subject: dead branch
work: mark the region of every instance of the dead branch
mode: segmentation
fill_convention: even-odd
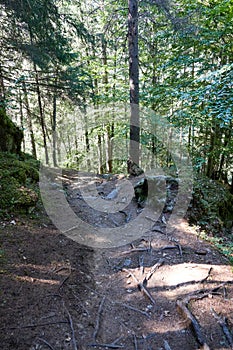
[[[183,254],[182,248],[180,244],[176,244],[177,247],[180,255],[182,258]]]
[[[125,346],[121,345],[112,343],[108,344],[93,343],[94,344],[90,344],[87,346],[94,347],[99,347],[113,349],[123,348]]]
[[[127,272],[129,277],[130,275],[133,279],[137,284],[137,286],[140,282],[139,281],[132,272],[127,269],[123,268],[122,270],[123,272]]]
[[[202,345],[206,344],[205,340],[203,334],[202,336],[201,328],[198,322],[194,316],[190,311],[188,308],[188,303],[185,298],[185,300],[177,300],[177,305],[179,309],[187,321],[189,326],[193,332],[196,339],[200,345]]]
[[[71,275],[72,270],[70,266],[69,269],[69,273],[61,282],[58,288],[59,291],[65,283],[69,278]]]
[[[146,280],[145,278],[143,282],[138,284],[138,287],[141,292],[146,296],[147,296],[152,303],[153,304],[155,304],[156,303],[153,297],[148,289],[147,290],[146,284]]]
[[[33,324],[22,326],[5,327],[0,328],[0,330],[1,330],[10,329],[8,330],[22,329],[38,327],[42,327],[47,326],[59,324],[68,324],[68,322],[66,321],[53,321],[55,322],[50,322],[39,324]]]
[[[226,317],[222,317],[217,314],[213,308],[212,311],[212,312],[215,318],[218,322],[222,328],[224,335],[225,335],[228,342],[232,349],[233,349],[233,338],[231,333],[228,327],[227,321]]]
[[[164,344],[165,350],[171,350],[171,348],[169,344],[166,340],[164,340]]]
[[[75,333],[73,325],[73,321],[70,313],[69,312],[69,311],[65,305],[64,300],[63,302],[63,306],[68,316],[69,324],[71,329],[72,335],[72,341],[74,348],[74,350],[78,350],[77,342],[76,341],[75,337]]]
[[[96,324],[93,336],[94,341],[96,341],[97,336],[99,331],[100,323],[100,319],[103,307],[105,300],[106,297],[104,295],[101,301],[99,306],[96,320]]]
[[[137,312],[149,318],[150,318],[150,315],[145,311],[143,311],[134,307],[130,305],[118,302],[115,302],[113,303],[129,309],[133,311]]]
[[[120,253],[119,252],[119,256],[130,254],[134,252],[145,252],[149,250],[148,248],[134,248],[136,247],[129,249],[131,250],[124,251]]]
[[[155,301],[153,297],[149,291],[146,286],[147,282],[147,281],[146,277],[143,281],[144,282],[139,282],[139,281],[132,272],[126,269],[122,269],[122,271],[127,272],[129,276],[131,276],[137,284],[137,286],[142,293],[149,298],[152,303],[155,304]]]
[[[204,283],[209,277],[213,268],[211,266],[206,277],[200,281],[200,283]]]
[[[43,343],[48,346],[48,348],[52,349],[50,350],[55,350],[55,348],[50,345],[52,344],[48,344],[50,343],[45,340],[41,338],[39,338],[37,339]]]
[[[142,275],[144,274],[144,256],[143,255],[139,257],[139,268]]]
[[[137,339],[135,334],[133,334],[133,339],[134,337],[133,342],[134,340],[134,346],[135,350],[139,350],[138,349]]]
[[[165,260],[164,262],[164,259],[159,259],[159,261],[155,264],[152,266],[150,270],[146,276],[146,280],[148,281],[152,276],[157,269],[164,264]]]

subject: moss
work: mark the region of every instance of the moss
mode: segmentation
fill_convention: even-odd
[[[3,212],[7,210],[20,210],[22,209],[27,211],[30,208],[35,206],[38,199],[37,187],[37,183],[39,179],[39,164],[36,160],[29,156],[24,154],[19,155],[1,152],[0,153],[0,210]]]
[[[233,221],[233,213],[232,209],[233,205],[233,196],[227,188],[222,184],[218,182],[205,177],[200,177],[195,179],[194,186],[194,190],[193,197],[190,209],[188,215],[191,223],[198,224],[200,227],[208,232],[220,234],[225,230],[231,230]]]
[[[0,108],[0,151],[7,152],[20,153],[22,138],[23,140],[23,132],[11,121],[2,108]]]

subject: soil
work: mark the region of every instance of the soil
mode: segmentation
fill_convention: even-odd
[[[16,216],[0,221],[1,245],[4,255],[1,265],[1,350],[73,350],[82,349],[171,350],[195,350],[199,349],[224,350],[233,349],[233,273],[227,259],[208,243],[200,239],[197,232],[183,219],[172,231],[166,230],[165,224],[169,214],[169,208],[165,204],[162,216],[155,221],[151,215],[151,228],[141,236],[124,245],[110,248],[94,248],[83,245],[69,238],[58,230],[42,210],[38,211],[38,218],[28,218]],[[72,210],[83,220],[95,227],[120,227],[128,220],[133,222],[137,215],[145,209],[134,200],[119,214],[107,214],[89,207],[80,192],[80,185],[77,181],[78,173],[68,171],[63,178],[63,189]],[[96,176],[95,180],[99,195],[106,199],[115,188],[120,176],[104,177]]]

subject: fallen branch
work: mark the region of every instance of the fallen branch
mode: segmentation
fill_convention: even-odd
[[[206,277],[200,281],[200,283],[204,283],[209,277],[213,268],[211,266]]]
[[[41,338],[39,338],[37,339],[43,343],[48,346],[48,348],[52,349],[50,350],[55,350],[55,348],[50,345],[52,344],[48,344],[50,343],[45,340]]]
[[[152,266],[150,270],[146,276],[146,280],[148,281],[152,276],[157,269],[164,264],[164,259],[159,259],[159,261],[155,264]]]
[[[142,276],[144,273],[144,256],[143,255],[139,257],[139,268],[141,272]]]
[[[150,318],[150,315],[145,311],[143,311],[134,307],[130,305],[118,302],[114,302],[114,304],[121,305],[123,307],[127,308],[131,310],[139,313],[149,318]]]
[[[169,344],[166,340],[164,340],[164,344],[165,350],[171,350],[171,348]]]
[[[76,342],[74,329],[73,325],[73,321],[70,313],[69,312],[69,311],[65,305],[64,301],[63,304],[63,305],[68,316],[69,324],[71,329],[72,335],[72,341],[74,348],[74,350],[78,350],[77,342]]]
[[[137,350],[138,350],[137,339],[135,334],[133,334],[133,336],[134,340],[133,338],[134,344],[134,349]]]
[[[65,283],[69,278],[71,275],[71,267],[69,267],[69,272],[68,276],[65,277],[60,284],[58,288],[59,291]]]
[[[138,287],[141,292],[149,298],[149,300],[153,303],[151,304],[155,304],[156,303],[153,297],[148,289],[147,289],[145,281],[147,280],[145,278],[143,282],[138,284]]]
[[[55,322],[50,322],[39,324],[34,324],[22,326],[8,327],[6,327],[0,328],[0,330],[3,330],[7,328],[8,329],[13,330],[18,329],[22,329],[38,327],[42,327],[51,325],[62,324],[68,324],[68,322],[66,321],[53,321]]]
[[[155,304],[155,301],[153,297],[149,291],[146,286],[147,281],[146,277],[143,281],[144,282],[139,282],[139,281],[134,275],[132,272],[126,269],[122,269],[122,271],[127,272],[134,280],[137,284],[137,286],[142,293],[148,297],[153,304]]]
[[[180,244],[174,244],[176,245],[167,246],[163,247],[162,250],[171,249],[178,249],[180,255],[182,258],[183,254],[182,249]]]
[[[101,301],[99,306],[96,320],[96,324],[93,336],[94,341],[96,341],[97,336],[99,331],[100,323],[100,319],[103,307],[105,300],[106,297],[104,295]]]
[[[184,301],[180,300],[177,300],[177,305],[179,309],[186,319],[189,327],[190,327],[193,332],[196,339],[198,343],[202,346],[205,344],[207,345],[205,341],[204,337],[201,331],[201,328],[198,322],[194,316],[190,311],[188,308],[188,303],[185,298],[185,300]]]
[[[227,320],[225,317],[221,317],[216,313],[214,309],[212,309],[212,312],[215,318],[218,322],[222,328],[224,335],[225,335],[228,342],[232,349],[233,349],[233,338],[231,333],[228,327]]]
[[[105,343],[107,344],[103,343],[103,344],[98,343],[95,343],[87,345],[90,347],[99,347],[113,349],[123,348],[124,346],[117,344],[111,343],[109,344]]]

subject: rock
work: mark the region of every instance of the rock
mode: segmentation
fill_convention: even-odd
[[[127,169],[129,174],[133,176],[138,176],[144,173],[143,169],[142,169],[135,163],[133,161],[130,157],[127,161]]]
[[[23,133],[9,118],[6,114],[3,109],[0,108],[0,151],[4,152],[17,153],[19,154],[21,150],[21,143],[23,139]]]

